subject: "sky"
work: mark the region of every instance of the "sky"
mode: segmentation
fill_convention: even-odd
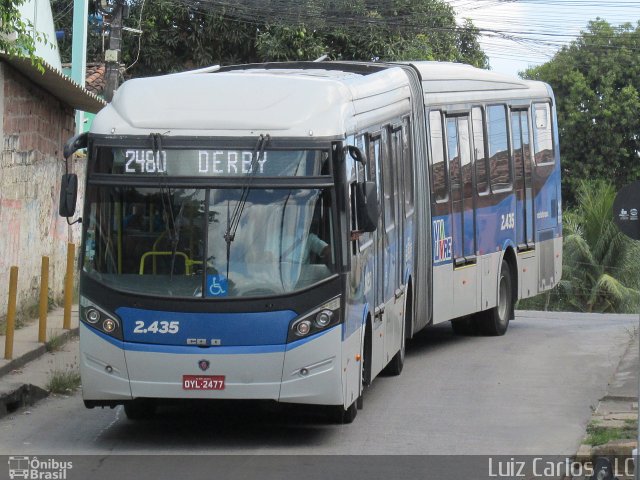
[[[489,58],[491,69],[497,72],[515,75],[529,67],[539,65],[551,59],[556,51],[578,36],[581,30],[585,29],[589,21],[599,17],[614,25],[629,22],[635,26],[640,18],[640,1],[630,0],[447,0],[456,10],[459,20],[470,17],[476,26],[482,30],[481,46]]]

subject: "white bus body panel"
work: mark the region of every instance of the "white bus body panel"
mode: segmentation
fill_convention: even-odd
[[[484,310],[495,307],[497,304],[497,278],[503,255],[502,251],[482,256],[480,260],[482,267],[482,309]]]
[[[131,400],[131,392],[128,373],[124,351],[105,340],[101,338],[81,322],[79,327],[80,339],[80,370],[82,382],[82,391],[84,400]],[[106,370],[109,365],[114,369],[110,374]]]
[[[409,81],[401,68],[392,68],[366,75],[326,70],[311,71],[251,69],[212,73],[188,73],[129,80],[116,91],[113,101],[96,115],[90,133],[109,135],[146,135],[160,131],[166,136],[185,135],[254,136],[263,133],[279,136],[308,138],[319,137],[343,137],[367,126],[385,121],[410,110]],[[223,91],[225,95],[209,95],[201,93]]]
[[[342,328],[338,326],[333,328],[328,332],[309,342],[291,349],[289,345],[285,354],[284,367],[281,374],[282,382],[279,398],[281,402],[293,403],[339,405],[343,403],[343,391],[341,367],[342,363]],[[301,372],[303,367],[308,372],[305,376]]]
[[[240,399],[265,399],[296,403],[342,405],[344,389],[341,372],[343,343],[341,339],[342,326],[337,326],[308,340],[289,344],[286,351],[259,353],[208,353],[207,348],[200,351],[195,347],[182,347],[194,351],[186,354],[123,350],[105,339],[81,323],[80,361],[84,400],[127,400],[140,397],[161,398]],[[182,375],[225,375],[225,390],[183,390]],[[203,372],[198,366],[199,360],[208,360],[211,367]],[[300,373],[303,368],[308,370],[307,376]],[[216,347],[217,352],[223,352],[225,347]],[[106,367],[111,366],[114,370],[108,374]]]

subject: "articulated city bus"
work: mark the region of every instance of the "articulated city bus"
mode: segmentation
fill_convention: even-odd
[[[382,371],[394,376],[402,372],[406,341],[426,326],[451,320],[456,333],[505,334],[517,299],[533,296],[556,285],[561,273],[560,173],[554,98],[547,84],[515,79],[462,65],[431,62],[392,64],[341,62],[300,62],[233,66],[127,81],[95,119],[90,133],[72,139],[65,148],[66,157],[79,148],[88,148],[80,276],[80,342],[83,395],[86,407],[123,405],[128,418],[148,417],[162,399],[251,399],[325,406],[339,422],[351,422],[362,405],[363,392]],[[64,176],[60,213],[73,216],[77,178]]]

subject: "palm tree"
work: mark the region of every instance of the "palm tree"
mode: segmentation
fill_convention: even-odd
[[[637,312],[640,301],[640,246],[620,232],[614,222],[612,208],[616,193],[614,185],[602,179],[580,182],[577,191],[577,206],[575,210],[566,212],[564,216],[563,278],[555,289],[549,293],[548,299],[549,307],[555,310],[565,310],[589,312]]]

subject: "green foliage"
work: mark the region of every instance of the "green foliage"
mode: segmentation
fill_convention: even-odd
[[[58,47],[60,54],[62,63],[71,63],[72,59],[73,17],[73,9],[68,0],[50,0],[51,7],[54,20],[54,26],[56,31],[64,31],[64,38],[58,40]],[[103,35],[104,29],[94,24],[90,21],[87,28],[87,63],[98,63],[104,61],[103,42]],[[90,17],[95,14],[95,2],[89,1],[89,13]],[[105,42],[105,49],[107,44]]]
[[[626,420],[623,426],[619,427],[612,427],[598,424],[597,422],[591,422],[587,427],[587,436],[584,442],[585,443],[593,446],[606,444],[611,441],[622,440],[633,440],[637,438],[637,422],[632,420]]]
[[[125,65],[131,65],[137,59],[137,63],[127,72],[128,76],[143,76],[197,68],[218,63],[231,64],[256,61],[255,48],[256,37],[258,32],[256,26],[228,18],[221,14],[206,12],[186,6],[171,0],[146,0],[141,25],[143,32],[138,57],[138,41],[136,36],[126,36],[123,48],[123,57]],[[132,3],[130,16],[126,23],[131,27],[138,28],[138,22],[143,1],[137,0]]]
[[[36,39],[46,44],[46,38],[41,34],[35,31],[31,22],[22,18],[18,7],[23,4],[25,0],[0,0],[0,51],[12,56],[30,58],[33,65],[38,67],[40,71],[45,72],[40,58],[36,56]]]
[[[52,393],[63,394],[69,394],[74,392],[81,384],[81,379],[80,374],[76,367],[71,368],[64,370],[55,370],[51,372],[46,388]]]
[[[138,77],[185,70],[217,64],[224,65],[265,61],[313,60],[325,54],[334,60],[439,60],[469,63],[481,67],[487,67],[488,62],[478,43],[479,34],[470,20],[458,27],[453,10],[445,0],[395,0],[380,3],[383,9],[365,0],[327,2],[316,0],[290,2],[288,12],[278,12],[283,2],[262,1],[260,9],[232,1],[224,5],[183,3],[171,0],[132,0],[129,18],[124,21],[126,26],[144,30],[141,38],[130,32],[123,32],[122,60],[129,67],[126,77]],[[60,46],[64,62],[71,60],[71,16],[66,0],[51,0],[57,27],[69,33]],[[88,62],[102,62],[102,30],[91,27],[88,38]]]
[[[332,60],[396,61],[409,60],[434,60],[463,62],[484,68],[488,66],[487,60],[478,43],[479,32],[468,19],[462,27],[457,26],[453,8],[445,2],[437,0],[396,0],[385,4],[385,9],[367,9],[366,2],[356,2],[330,6],[332,14],[345,19],[362,18],[360,22],[352,21],[339,26],[335,22],[316,20],[310,25],[292,25],[275,22],[266,26],[257,37],[257,51],[261,60],[311,60],[325,53]],[[319,17],[329,17],[328,11]]]
[[[640,177],[640,54],[640,21],[635,28],[630,24],[615,27],[602,20],[592,21],[578,39],[560,50],[552,60],[541,66],[529,69],[522,74],[526,78],[542,80],[552,85],[557,100],[563,175],[563,203],[571,205],[575,203],[577,186],[582,178],[599,178],[611,180],[617,189]]]
[[[522,302],[520,308],[542,308],[551,310],[614,313],[636,313],[640,304],[640,264],[637,260],[640,255],[640,246],[620,232],[614,222],[612,208],[616,193],[614,186],[605,180],[580,181],[577,190],[577,208],[564,213],[563,232],[564,237],[563,254],[563,278],[552,291],[528,301]]]
[[[48,337],[49,339],[45,344],[45,348],[47,352],[55,352],[60,351],[67,341],[68,337],[63,334],[56,334],[54,330],[50,328]]]

